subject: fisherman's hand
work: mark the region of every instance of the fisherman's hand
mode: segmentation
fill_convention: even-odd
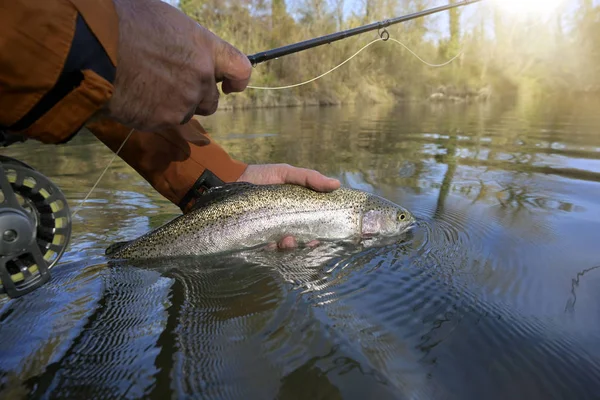
[[[263,165],[249,165],[237,181],[240,182],[248,182],[256,184],[278,184],[289,183],[307,187],[317,191],[327,192],[340,188],[340,181],[327,177],[314,170],[295,167],[285,164],[267,164]],[[266,248],[271,249],[278,248],[283,249],[295,248],[299,246],[293,236],[287,236],[280,239],[278,243],[274,243]],[[309,246],[316,246],[319,241],[312,241],[307,244]]]
[[[287,164],[264,164],[262,165],[249,165],[237,181],[240,182],[247,182],[257,184],[281,184],[285,183],[294,184],[307,187],[317,191],[327,192],[340,188],[340,183],[338,180],[325,176],[314,170],[295,167]]]
[[[245,89],[250,79],[252,68],[250,62],[244,54],[200,25],[177,9],[159,0],[114,0],[119,20],[118,63],[114,94],[108,105],[108,116],[126,126],[144,131],[159,131],[188,122],[195,115],[211,115],[217,110],[219,94],[216,83],[222,81],[223,93],[240,92]]]

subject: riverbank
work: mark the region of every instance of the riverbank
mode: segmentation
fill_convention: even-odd
[[[393,102],[430,103],[471,103],[488,102],[494,98],[494,90],[488,85],[480,87],[470,87],[458,88],[452,85],[433,87],[416,94],[407,93],[400,88],[385,89],[380,86],[365,82],[353,90],[346,88],[333,90],[318,90],[314,91],[298,89],[266,90],[248,88],[245,92],[221,97],[219,106],[219,110],[227,110],[261,108],[294,107],[327,106],[353,105],[358,104],[383,104]]]
[[[513,88],[506,90],[489,85],[477,87],[459,87],[452,85],[442,85],[435,87],[429,87],[417,93],[406,92],[400,88],[385,89],[381,86],[366,82],[353,89],[348,88],[324,90],[291,89],[279,90],[262,90],[248,89],[244,92],[220,97],[219,110],[265,109],[287,107],[306,107],[385,104],[395,103],[428,104],[470,104],[512,101],[530,104],[550,101],[552,103],[559,99],[564,102],[574,102],[586,100],[600,100],[600,88],[594,88],[583,90],[565,90],[533,88]]]

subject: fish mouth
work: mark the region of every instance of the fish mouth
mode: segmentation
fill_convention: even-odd
[[[412,219],[405,227],[401,229],[401,232],[405,232],[409,230],[411,230],[415,228],[419,225],[417,221],[414,219]]]
[[[375,233],[371,232],[362,232],[359,236],[363,239],[390,238],[399,237],[408,234],[414,230],[418,225],[417,221],[413,220],[403,225],[400,229],[389,231],[380,231]]]
[[[365,246],[367,248],[379,247],[398,244],[410,242],[413,238],[415,234],[413,230],[411,229],[415,224],[410,225],[396,232],[383,235],[384,234],[374,235],[372,234],[364,235],[361,237],[359,242],[361,246]]]
[[[417,228],[418,224],[418,223],[415,219],[411,217],[408,221],[401,225],[397,231],[392,233],[386,236],[394,237],[403,236],[404,236],[411,233],[415,229]]]
[[[400,229],[398,231],[386,236],[393,237],[402,236],[411,233],[418,225],[415,221],[411,221],[411,222],[407,224]]]

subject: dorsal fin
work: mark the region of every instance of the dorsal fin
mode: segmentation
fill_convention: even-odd
[[[206,191],[199,197],[197,199],[190,211],[193,211],[202,208],[236,194],[242,191],[247,190],[256,186],[255,184],[244,182],[234,182],[230,183],[227,183],[221,186],[211,188]]]
[[[105,251],[105,255],[109,256],[112,255],[122,249],[134,241],[132,240],[128,240],[130,241],[122,241],[111,244]]]

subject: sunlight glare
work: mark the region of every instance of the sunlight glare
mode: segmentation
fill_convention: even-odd
[[[493,2],[497,7],[514,14],[526,14],[543,16],[552,13],[565,1],[563,0],[494,0]]]

